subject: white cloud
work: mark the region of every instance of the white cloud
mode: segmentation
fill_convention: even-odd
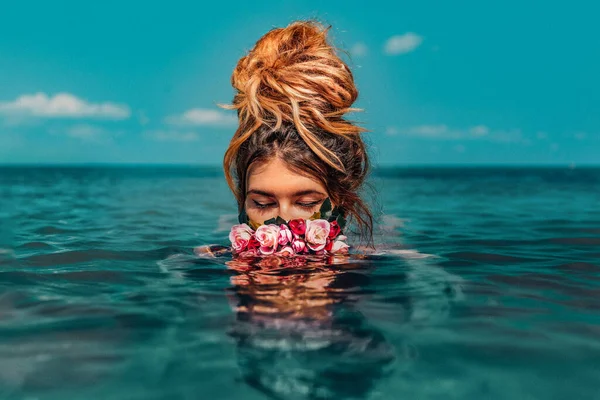
[[[488,127],[483,125],[479,125],[477,126],[471,127],[469,131],[472,135],[477,136],[483,136],[487,135],[490,131]]]
[[[409,32],[402,35],[396,35],[389,38],[386,42],[384,48],[385,53],[390,55],[394,55],[405,54],[413,51],[423,43],[423,38],[417,34],[412,32]]]
[[[448,125],[440,124],[438,125],[422,125],[401,129],[392,126],[387,128],[385,132],[387,136],[394,136],[399,135],[417,137],[427,139],[448,140],[446,141],[461,140],[485,140],[500,143],[512,143],[531,144],[531,140],[524,137],[520,129],[502,130],[493,130],[484,125],[478,125],[464,129],[449,128]]]
[[[196,132],[188,131],[164,130],[156,130],[152,131],[148,131],[143,134],[148,138],[156,141],[165,142],[194,142],[199,140],[199,136]]]
[[[359,57],[367,55],[368,51],[368,48],[366,44],[362,42],[357,42],[359,43],[354,44],[350,50],[350,53],[354,56]]]
[[[212,109],[195,108],[184,112],[183,114],[170,116],[165,119],[165,122],[171,125],[192,126],[233,126],[237,124],[237,118],[234,113],[221,111]]]
[[[90,103],[71,94],[67,93],[59,93],[53,96],[49,96],[42,92],[34,94],[28,94],[20,96],[16,100],[8,102],[0,102],[0,114],[4,114],[10,116],[30,116],[42,118],[98,118],[119,120],[128,118],[131,114],[128,106],[109,102],[99,103]]]
[[[447,137],[449,132],[447,125],[422,125],[420,126],[416,126],[408,129],[407,133],[411,135],[419,136],[424,137]]]

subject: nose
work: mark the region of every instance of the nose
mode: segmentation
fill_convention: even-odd
[[[285,220],[288,221],[294,218],[292,210],[290,206],[285,204],[280,204],[279,211],[279,216]]]
[[[301,218],[299,217],[301,216],[297,215],[297,212],[291,204],[283,203],[282,201],[279,206],[279,216],[285,220],[288,221],[297,218]]]

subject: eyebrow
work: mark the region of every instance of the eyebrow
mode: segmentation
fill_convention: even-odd
[[[292,194],[292,197],[296,197],[305,195],[316,194],[325,196],[325,194],[319,191],[315,190],[301,190],[303,191],[299,191]],[[252,189],[247,191],[246,195],[253,194],[261,195],[266,197],[270,197],[272,198],[277,197],[272,193],[256,189]]]

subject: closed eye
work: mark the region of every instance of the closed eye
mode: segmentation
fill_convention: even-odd
[[[302,207],[305,208],[312,208],[320,204],[323,200],[317,200],[319,201],[309,202],[298,202],[297,204]]]
[[[271,207],[275,206],[275,203],[261,203],[255,200],[253,200],[254,205],[258,208],[262,209]]]

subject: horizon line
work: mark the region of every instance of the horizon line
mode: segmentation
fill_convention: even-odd
[[[568,168],[572,169],[577,168],[600,168],[600,163],[596,164],[590,163],[523,163],[466,163],[462,164],[454,163],[442,163],[438,164],[430,163],[419,164],[413,163],[407,164],[381,164],[372,166],[372,170],[394,168]],[[137,167],[144,168],[152,167],[165,168],[199,168],[222,169],[222,165],[218,164],[184,163],[123,163],[101,162],[63,163],[0,163],[0,168],[69,168],[103,167],[110,168],[120,168],[118,167],[133,168]]]

